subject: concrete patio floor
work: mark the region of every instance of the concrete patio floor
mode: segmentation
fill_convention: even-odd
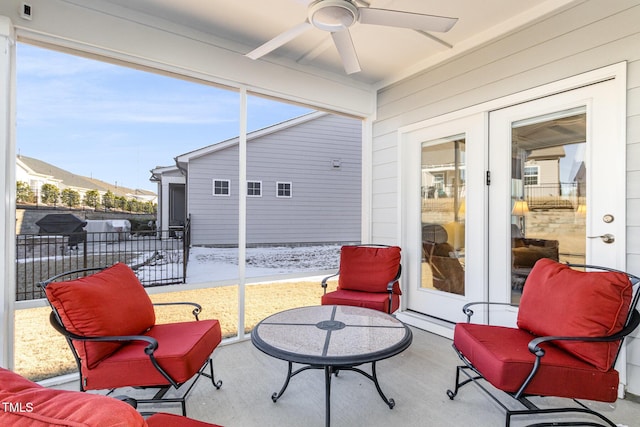
[[[385,394],[397,403],[392,410],[382,401],[371,381],[359,374],[345,371],[332,381],[331,409],[331,425],[335,427],[372,426],[453,426],[501,426],[505,424],[504,412],[474,385],[466,385],[452,402],[447,396],[445,391],[453,386],[455,370],[459,360],[452,349],[450,340],[424,331],[413,328],[414,339],[412,344],[404,353],[378,363],[378,377]],[[219,346],[214,355],[215,376],[223,381],[222,389],[216,390],[207,378],[202,378],[193,390],[187,402],[187,413],[190,417],[228,427],[320,427],[325,425],[324,373],[320,370],[310,370],[293,377],[284,395],[274,404],[271,399],[272,393],[280,390],[286,374],[287,363],[263,354],[248,341]],[[626,398],[611,404],[592,402],[588,403],[620,426],[640,426],[640,404]],[[562,399],[544,399],[545,405],[555,406],[572,402]],[[512,421],[512,426],[522,426],[533,422],[521,418]],[[163,406],[162,411],[179,413],[179,406]],[[77,382],[58,387],[77,390]],[[365,371],[370,372],[370,366],[363,366]]]

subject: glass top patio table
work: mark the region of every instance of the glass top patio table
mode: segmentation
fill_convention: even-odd
[[[353,306],[312,306],[293,309],[274,314],[261,321],[253,330],[251,336],[253,344],[262,351],[271,356],[296,363],[315,365],[352,366],[384,359],[399,353],[408,347],[412,340],[411,330],[399,320],[383,312]]]
[[[273,357],[287,361],[289,365],[287,377],[281,391],[272,395],[272,399],[275,403],[285,391],[291,378],[297,374],[308,369],[325,369],[326,405],[326,426],[330,425],[330,391],[331,375],[343,370],[355,371],[372,380],[384,402],[392,409],[395,404],[394,400],[386,398],[379,385],[376,370],[376,362],[396,355],[408,348],[412,341],[412,332],[407,326],[394,317],[379,311],[354,306],[333,306],[328,305],[296,308],[271,315],[256,325],[251,334],[251,339],[256,348]],[[371,375],[355,367],[367,363],[373,364]],[[293,372],[292,367],[293,363],[307,365]]]

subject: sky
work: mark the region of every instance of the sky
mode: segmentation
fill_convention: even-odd
[[[120,186],[157,191],[157,185],[149,181],[151,168],[173,165],[175,156],[238,136],[240,100],[238,93],[200,84],[19,43],[17,50],[17,154],[36,158],[73,173],[98,179]],[[310,109],[255,97],[248,97],[248,130],[253,131],[310,112]]]

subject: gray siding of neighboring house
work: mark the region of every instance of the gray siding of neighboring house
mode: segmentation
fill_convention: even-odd
[[[373,129],[372,240],[395,243],[400,225],[397,191],[398,175],[397,130],[401,127],[551,82],[627,60],[627,231],[627,267],[630,272],[640,275],[640,25],[640,6],[637,1],[618,0],[614,1],[590,1],[579,3],[560,13],[523,28],[460,57],[379,91],[377,119]],[[640,340],[637,333],[629,342],[629,368],[630,392],[640,394]]]
[[[248,141],[247,166],[247,180],[262,182],[262,197],[247,197],[247,241],[248,245],[349,242],[359,242],[361,237],[361,121],[333,115],[325,116]],[[189,161],[188,182],[188,203],[192,226],[192,244],[197,245],[236,245],[238,240],[238,197],[239,193],[238,162],[238,146],[234,145]],[[213,179],[230,180],[231,195],[227,197],[213,195]],[[290,182],[292,186],[292,198],[276,198],[276,182]],[[334,169],[331,162],[335,159],[341,162],[340,169]],[[246,195],[246,188],[240,192]]]

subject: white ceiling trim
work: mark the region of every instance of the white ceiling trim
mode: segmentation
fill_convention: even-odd
[[[573,7],[578,4],[585,2],[587,0],[547,0],[546,2],[482,32],[471,38],[455,45],[452,48],[430,57],[418,63],[411,67],[408,67],[401,72],[379,82],[375,87],[378,90],[382,89],[397,82],[435,66],[492,41],[548,16],[556,14]]]

